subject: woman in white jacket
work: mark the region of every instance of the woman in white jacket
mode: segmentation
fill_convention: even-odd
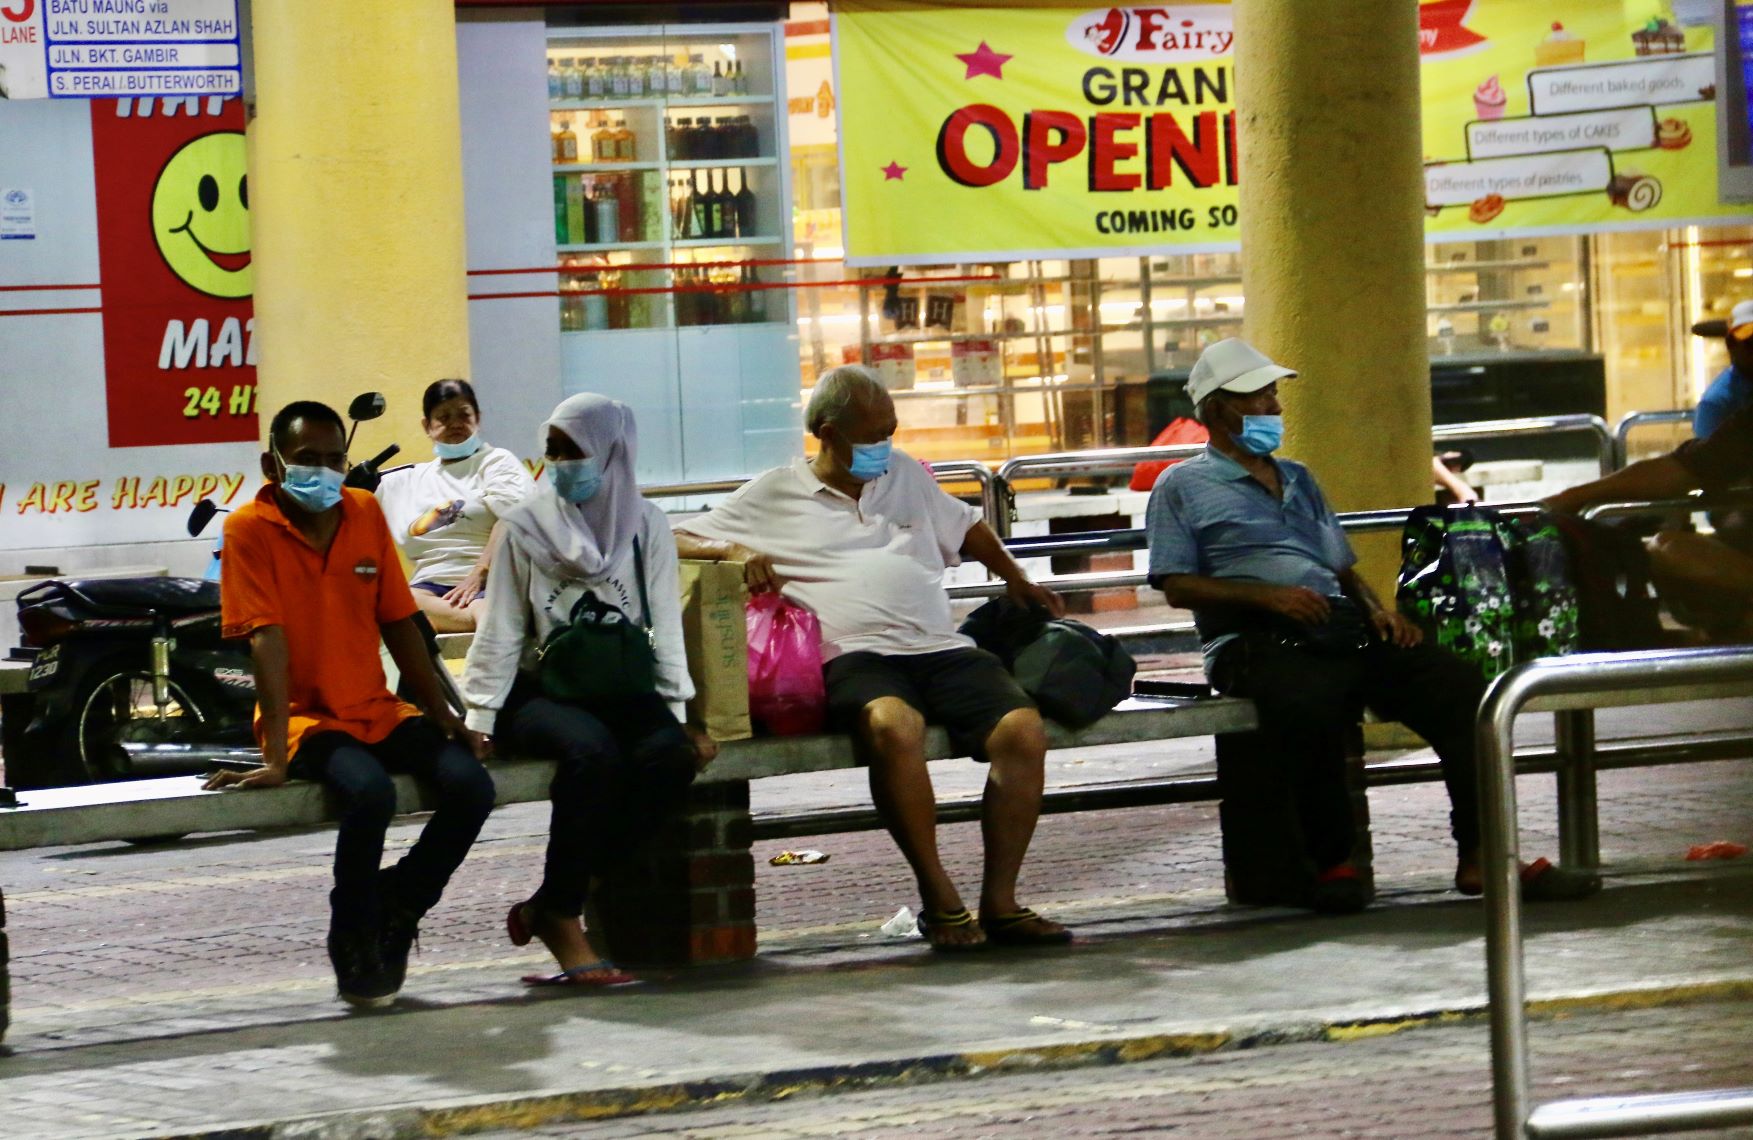
[[[552,817],[542,884],[532,897],[511,907],[506,928],[515,945],[539,936],[561,965],[559,974],[525,977],[528,984],[605,986],[632,980],[593,950],[580,919],[594,878],[631,853],[667,813],[680,806],[700,763],[710,759],[716,745],[684,728],[684,703],[693,695],[683,645],[675,543],[663,511],[641,498],[634,476],[636,426],[630,408],[602,396],[581,393],[562,402],[543,428],[550,488],[502,516],[505,541],[488,582],[487,612],[469,651],[463,685],[468,725],[521,754],[556,758],[560,764],[551,788]],[[654,692],[599,708],[557,701],[541,694],[535,653],[587,592],[650,630],[655,659]],[[636,567],[644,563],[643,591]]]
[[[438,632],[464,632],[476,629],[484,607],[480,601],[499,539],[494,527],[501,515],[534,493],[534,483],[520,460],[508,450],[487,445],[479,434],[480,410],[474,388],[465,380],[449,379],[433,382],[423,394],[421,427],[433,442],[436,459],[386,473],[376,494],[398,544],[412,565],[410,579],[416,602]]]

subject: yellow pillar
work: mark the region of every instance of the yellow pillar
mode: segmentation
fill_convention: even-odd
[[[1426,336],[1418,0],[1347,0],[1343,3],[1309,3],[1302,0],[1235,0],[1236,72],[1241,160],[1240,213],[1246,337],[1259,348],[1302,375],[1280,387],[1287,420],[1287,454],[1311,466],[1337,511],[1398,507],[1430,501],[1430,395]],[[1367,579],[1389,599],[1397,560],[1395,535],[1357,543]]]
[[[361,428],[351,454],[357,461],[396,441],[411,459],[430,456],[430,446],[418,428],[420,394],[433,379],[468,376],[469,344],[455,11],[452,0],[399,0],[392,4],[352,0],[253,0],[252,19],[257,104],[251,135],[250,197],[252,206],[259,400],[264,430],[273,411],[296,398],[320,399],[343,411],[355,393],[376,390],[388,397],[388,415]]]

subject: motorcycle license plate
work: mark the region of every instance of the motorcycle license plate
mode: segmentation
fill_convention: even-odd
[[[53,681],[58,674],[60,666],[60,645],[56,644],[44,650],[35,657],[27,681],[28,686],[33,689],[44,687]]]

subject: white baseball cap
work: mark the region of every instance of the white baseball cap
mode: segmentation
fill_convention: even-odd
[[[1295,377],[1298,372],[1277,364],[1240,338],[1228,338],[1207,346],[1190,372],[1187,388],[1189,398],[1196,407],[1215,391],[1222,390],[1243,394],[1255,392],[1281,379]]]
[[[1728,319],[1716,319],[1701,321],[1692,326],[1692,332],[1696,335],[1719,338],[1732,337],[1738,340],[1753,338],[1753,300],[1741,302],[1734,306]]]

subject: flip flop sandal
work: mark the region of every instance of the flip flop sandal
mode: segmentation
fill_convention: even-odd
[[[974,942],[939,942],[933,936],[934,932],[976,927],[975,919],[965,907],[951,912],[935,912],[922,910],[917,917],[918,926],[933,951],[947,953],[956,953],[978,951],[985,948],[985,939]]]
[[[1574,901],[1592,896],[1601,889],[1601,879],[1596,873],[1555,865],[1545,858],[1538,858],[1520,873],[1521,893],[1524,901]]]
[[[1044,931],[1026,929],[1031,923],[1044,920],[1033,910],[1025,907],[1015,912],[990,918],[982,917],[979,924],[993,944],[1004,946],[1043,946],[1068,944],[1074,939],[1071,931],[1064,929]]]
[[[640,980],[633,975],[621,970],[605,960],[576,967],[550,975],[543,974],[527,975],[520,980],[529,987],[571,987],[601,989],[638,984]]]

